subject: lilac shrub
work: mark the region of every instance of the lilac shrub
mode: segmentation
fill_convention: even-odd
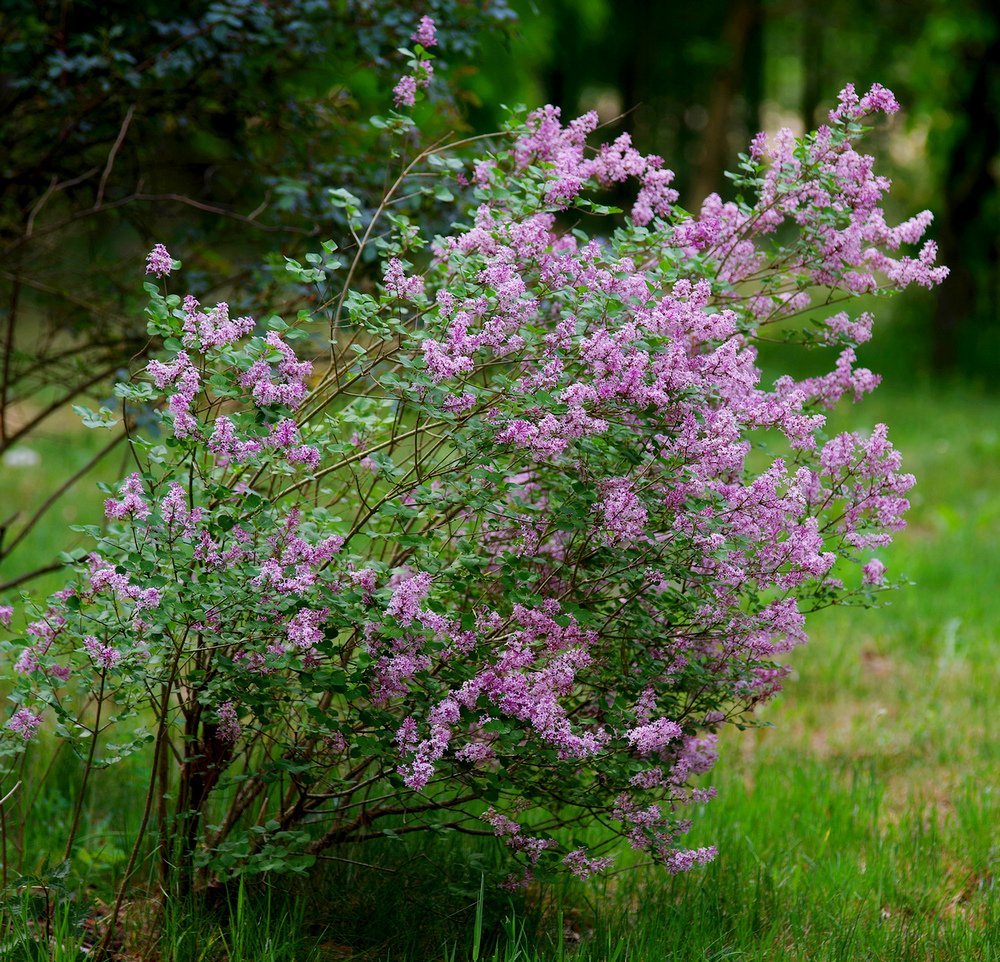
[[[872,315],[853,310],[854,299],[942,281],[932,241],[905,255],[931,222],[927,212],[891,228],[880,207],[890,184],[856,147],[870,117],[898,109],[891,93],[878,85],[861,98],[847,86],[827,125],[799,140],[788,131],[755,138],[734,179],[747,201],[708,196],[697,215],[683,211],[661,158],[639,154],[626,136],[593,146],[594,113],[564,124],[553,106],[516,120],[490,153],[469,164],[445,145],[415,156],[367,225],[344,191],[332,194],[356,222],[359,250],[378,246],[385,281],[376,291],[353,283],[353,267],[312,315],[250,319],[174,291],[179,264],[160,246],[149,257],[149,329],[164,352],[118,392],[124,404],[157,409],[164,434],[131,437],[137,469],[108,493],[106,525],[69,585],[28,618],[26,631],[9,644],[18,680],[5,750],[23,752],[40,724],[89,747],[95,767],[144,751],[152,774],[141,834],[154,819],[165,862],[207,875],[304,867],[329,846],[434,827],[496,836],[520,865],[515,880],[560,867],[582,877],[613,866],[619,837],[675,873],[712,859],[715,849],[684,847],[692,803],[708,802],[717,733],[775,694],[788,670],[781,656],[806,640],[805,614],[834,603],[867,603],[889,582],[876,553],[901,526],[911,484],[881,424],[868,435],[826,433],[826,411],[846,395],[858,401],[879,379],[856,363],[855,348],[870,336]],[[447,236],[430,239],[390,206],[394,196],[433,175],[456,176],[474,189],[475,203]],[[827,375],[763,381],[756,346],[765,333],[839,351]],[[307,268],[290,261],[293,278],[328,292],[339,266],[328,243]],[[434,28],[421,22],[412,73],[418,87]],[[602,824],[607,841],[585,848],[567,828]],[[606,205],[609,188],[635,197],[627,213]]]

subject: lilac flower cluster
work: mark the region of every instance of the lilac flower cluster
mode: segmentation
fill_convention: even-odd
[[[394,296],[402,300],[415,300],[423,294],[424,288],[423,278],[419,276],[406,277],[401,261],[397,258],[389,258],[384,275],[384,282],[387,290]]]
[[[587,856],[586,849],[579,848],[573,850],[563,857],[562,862],[572,874],[583,880],[603,872],[614,863],[614,857],[591,858]]]
[[[420,44],[425,48],[431,48],[437,44],[436,23],[430,16],[425,15],[421,17],[416,31],[412,34],[411,39],[415,42]]]
[[[5,727],[13,733],[20,736],[25,741],[29,741],[34,735],[42,722],[41,716],[34,713],[27,709],[22,708],[15,711]]]
[[[169,275],[173,268],[172,258],[163,244],[156,244],[147,256],[146,273],[154,275],[161,278]]]
[[[216,464],[221,468],[227,467],[230,463],[243,464],[253,460],[266,450],[271,449],[282,454],[290,465],[303,465],[312,470],[318,466],[320,454],[317,448],[300,443],[299,427],[294,420],[287,418],[273,425],[268,437],[243,439],[237,436],[232,420],[225,416],[219,416],[214,423],[212,434],[207,447],[214,454]]]
[[[118,572],[113,564],[93,552],[88,559],[89,594],[110,593],[120,599],[133,602],[135,613],[158,607],[162,599],[162,590],[152,587],[145,588],[133,582],[125,575]]]
[[[61,666],[54,665],[46,659],[53,645],[61,635],[67,623],[66,618],[53,606],[47,610],[42,618],[29,624],[26,629],[26,634],[35,639],[23,648],[14,666],[14,671],[19,674],[30,675],[38,671],[53,673],[58,677],[64,674]]]
[[[266,409],[279,404],[292,409],[299,408],[307,393],[313,363],[299,359],[293,349],[277,332],[271,331],[264,337],[251,340],[245,352],[249,362],[246,368],[228,375],[241,390],[248,390],[255,406]],[[313,470],[319,463],[319,449],[301,442],[299,425],[288,417],[272,425],[269,436],[241,436],[232,417],[219,414],[212,425],[207,446],[219,468],[256,461],[268,452],[278,453],[289,465]],[[167,410],[172,416],[174,436],[180,438],[201,438],[204,430],[195,410],[195,401],[203,387],[202,374],[187,350],[180,350],[171,361],[150,360],[146,370],[156,388],[162,390],[175,389],[167,396]],[[253,332],[256,322],[250,317],[230,318],[228,305],[223,302],[207,313],[201,311],[195,298],[188,294],[183,301],[184,311],[181,334],[185,348],[203,353],[236,346]],[[124,501],[109,499],[105,506],[109,517],[119,520],[145,508],[137,477],[133,476],[123,489]]]
[[[268,355],[277,356],[276,370],[268,360],[262,359],[255,361],[248,370],[240,376],[239,382],[242,387],[250,389],[253,402],[262,407],[279,404],[295,409],[301,403],[307,392],[306,382],[312,370],[312,363],[308,361],[299,361],[293,349],[276,332],[270,332],[265,340]]]
[[[221,347],[234,343],[254,330],[255,324],[254,319],[248,316],[230,319],[228,303],[222,302],[206,313],[199,310],[200,304],[192,295],[187,295],[184,300],[183,342],[187,347],[202,350]]]
[[[641,540],[646,536],[648,513],[633,489],[631,480],[627,478],[609,478],[600,483],[601,498],[597,505],[601,516],[601,526],[604,530],[607,541],[611,544]]]
[[[223,741],[231,743],[238,741],[242,733],[242,727],[239,722],[236,708],[230,699],[221,704],[217,710],[219,736]]]
[[[177,349],[148,364],[142,396],[162,391],[177,443],[158,448],[104,505],[112,524],[76,582],[30,620],[16,665],[20,699],[67,684],[120,683],[138,702],[175,680],[163,667],[175,663],[186,681],[172,692],[193,720],[191,756],[245,760],[232,826],[258,797],[284,830],[307,827],[308,849],[360,837],[383,815],[476,820],[481,816],[524,869],[518,884],[551,865],[584,878],[611,866],[601,850],[562,845],[539,827],[599,813],[630,844],[675,873],[708,862],[715,849],[683,847],[689,807],[715,795],[698,781],[717,761],[717,730],[776,694],[790,668],[777,658],[805,641],[809,607],[850,597],[865,602],[888,581],[884,563],[873,557],[902,525],[912,483],[882,424],[867,433],[827,433],[827,411],[845,398],[858,402],[880,378],[858,364],[856,348],[871,336],[872,314],[830,310],[840,300],[944,280],[931,241],[907,257],[932,222],[927,212],[891,227],[881,206],[889,183],[855,147],[868,116],[897,109],[892,94],[877,85],[863,97],[846,87],[828,125],[801,141],[786,131],[754,138],[742,166],[749,203],[710,196],[693,216],[677,206],[671,171],[622,137],[591,149],[595,115],[563,124],[555,107],[532,112],[512,143],[471,167],[477,206],[449,236],[436,240],[421,276],[400,255],[387,257],[374,304],[391,335],[374,324],[309,385],[313,369],[276,330],[256,336],[254,320],[153,293],[154,329]],[[815,314],[806,341],[834,348],[826,374],[764,382],[755,347],[762,328],[808,310]],[[562,212],[592,205],[610,185],[634,191],[634,202],[613,238],[589,240]],[[411,104],[431,65],[415,60],[396,101]],[[6,728],[28,741],[41,715],[21,707]],[[278,761],[301,769],[280,794],[270,790]],[[426,50],[437,42],[433,21],[424,17],[412,38]],[[153,250],[149,269],[158,275],[170,256]]]
[[[130,517],[142,519],[149,515],[150,509],[144,497],[144,492],[141,479],[138,473],[133,473],[120,487],[121,500],[109,499],[105,500],[105,513],[108,518],[114,520],[120,520]]]
[[[314,545],[309,543],[299,535],[300,517],[298,510],[293,510],[284,520],[279,533],[267,539],[271,554],[260,566],[260,573],[253,581],[254,586],[261,588],[269,587],[280,594],[294,594],[302,592],[316,583],[318,569],[327,564],[343,545],[343,537],[331,534]]]
[[[393,90],[394,105],[401,108],[414,106],[418,89],[425,89],[430,86],[435,71],[430,60],[414,58],[410,62],[411,72],[400,78]],[[410,38],[426,49],[437,45],[436,25],[431,17],[423,15],[416,30]]]
[[[192,411],[192,406],[201,386],[201,377],[186,351],[180,351],[172,362],[151,361],[147,366],[147,370],[157,388],[162,390],[172,385],[177,390],[167,398],[167,407],[173,418],[173,427],[175,438],[186,438],[198,434],[198,422]]]
[[[94,635],[89,635],[84,640],[84,647],[96,665],[102,670],[109,670],[115,668],[123,657],[122,652],[112,646],[102,643]]]
[[[407,74],[400,78],[393,90],[394,101],[397,107],[412,107],[415,103],[417,88],[417,80],[413,75]]]
[[[429,713],[430,737],[413,744],[412,759],[399,768],[410,788],[422,788],[434,773],[434,766],[451,744],[463,709],[483,714],[498,710],[504,716],[520,722],[542,743],[554,749],[560,758],[587,758],[595,755],[609,742],[609,733],[600,725],[584,731],[572,724],[562,700],[578,683],[578,674],[592,663],[588,649],[595,639],[593,634],[582,631],[575,619],[558,620],[560,606],[550,599],[538,611],[515,605],[512,616],[517,628],[495,658],[459,687],[447,693]],[[484,753],[484,759],[492,758],[492,753]],[[487,624],[500,619],[495,615]]]
[[[632,146],[629,133],[621,134],[612,144],[604,144],[592,158],[586,153],[587,137],[598,127],[597,112],[590,112],[576,119],[564,128],[560,125],[560,110],[548,105],[529,115],[526,135],[520,138],[514,155],[519,167],[542,163],[548,166],[545,184],[545,200],[558,209],[566,207],[579,196],[588,182],[605,187],[635,179],[639,181],[640,189],[631,211],[632,222],[643,227],[656,217],[668,215],[679,195],[670,186],[675,174],[663,166],[662,158],[652,155],[644,156]]]

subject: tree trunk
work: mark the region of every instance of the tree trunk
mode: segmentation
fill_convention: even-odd
[[[961,125],[959,134],[952,141],[943,174],[939,238],[940,260],[951,268],[951,275],[938,290],[932,332],[932,368],[938,373],[954,373],[961,358],[970,360],[972,367],[982,362],[985,354],[995,350],[1000,309],[997,290],[1000,285],[1000,240],[995,219],[1000,202],[996,196],[1000,190],[993,167],[1000,155],[1000,83],[995,75],[1000,58],[1000,12],[994,6],[989,14],[995,22],[989,43],[965,49],[963,58],[970,75],[960,101],[953,107],[953,123]]]
[[[702,139],[699,163],[693,180],[692,203],[696,210],[707,195],[722,188],[724,172],[729,161],[729,135],[734,102],[740,90],[748,48],[762,19],[761,0],[731,0],[723,35],[723,45],[726,52],[726,61],[717,74],[710,101],[707,122]]]

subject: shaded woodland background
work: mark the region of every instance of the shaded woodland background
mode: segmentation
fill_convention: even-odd
[[[726,192],[725,171],[757,130],[808,129],[821,122],[843,84],[880,82],[894,89],[905,110],[871,138],[881,168],[896,180],[889,211],[900,219],[929,207],[937,218],[930,231],[953,275],[933,294],[914,290],[879,308],[875,340],[860,352],[861,361],[895,379],[954,380],[991,391],[1000,358],[1000,6],[991,0],[830,0],[702,0],[696,4],[662,0],[292,0],[274,5],[245,0],[5,0],[0,5],[0,454],[5,457],[73,402],[106,400],[112,379],[136,365],[148,347],[142,310],[141,267],[145,252],[160,241],[183,260],[187,288],[249,312],[309,310],[308,296],[290,299],[284,257],[303,257],[328,237],[350,246],[343,208],[330,203],[328,190],[348,186],[368,209],[377,205],[394,164],[391,139],[368,123],[373,114],[386,112],[403,63],[397,51],[426,12],[441,23],[437,82],[416,113],[424,138],[497,130],[506,116],[503,105],[556,103],[567,117],[596,108],[610,138],[627,129],[641,150],[659,153],[676,173],[683,206],[693,211],[710,191]],[[55,491],[40,493],[37,506],[0,511],[0,591],[20,586],[34,572],[6,562],[46,512],[122,440],[121,434]],[[445,230],[454,211],[428,194],[406,202],[432,230]]]
[[[937,218],[931,232],[953,274],[934,299],[916,293],[894,312],[894,333],[877,348],[889,363],[896,354],[905,370],[957,375],[992,382],[1000,346],[1000,6],[991,0],[830,0],[704,0],[694,3],[629,0],[527,0],[518,4],[520,41],[504,52],[493,45],[479,81],[484,104],[517,97],[530,103],[550,100],[569,114],[596,108],[605,120],[629,111],[616,129],[629,129],[641,150],[660,153],[677,173],[682,204],[693,210],[710,191],[726,192],[724,173],[757,130],[788,126],[800,132],[822,123],[837,91],[848,81],[865,90],[875,80],[893,89],[905,109],[878,145],[879,163],[887,166],[896,183],[893,199],[900,217],[926,206]]]

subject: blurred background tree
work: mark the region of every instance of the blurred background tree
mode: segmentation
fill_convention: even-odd
[[[235,308],[252,291],[255,311],[268,304],[270,270],[328,237],[351,244],[341,209],[328,203],[326,189],[347,186],[367,206],[377,202],[393,160],[369,116],[386,110],[403,63],[399,53],[422,15],[431,14],[441,26],[437,81],[419,110],[425,131],[494,131],[504,119],[503,104],[555,102],[569,116],[595,108],[611,137],[628,130],[641,150],[659,153],[676,172],[683,206],[696,209],[708,192],[727,192],[725,173],[756,130],[806,129],[822,121],[840,87],[881,81],[895,90],[905,110],[880,137],[879,152],[898,182],[893,194],[900,218],[929,207],[937,219],[932,231],[953,274],[934,299],[906,294],[880,313],[881,328],[861,359],[888,374],[953,377],[989,384],[1000,354],[1000,6],[993,0],[829,0],[703,0],[699,4],[634,0],[191,0],[6,0],[0,17],[0,454],[31,436],[73,399],[108,397],[109,380],[147,347],[136,296],[143,255],[157,241],[185,260],[185,279],[203,297],[229,298]],[[32,573],[4,559],[27,536],[43,508],[86,473],[84,463],[62,487],[0,511],[0,590]]]
[[[430,13],[441,23],[442,70],[421,108],[421,125],[435,137],[461,127],[462,78],[478,42],[513,16],[503,0],[410,0],[388,4],[367,0],[143,0],[6,0],[0,14],[0,455],[33,436],[71,402],[108,398],[110,381],[147,349],[140,285],[144,254],[158,241],[184,260],[187,281],[200,297],[227,297],[237,309],[252,291],[255,309],[268,302],[268,269],[326,238],[350,241],[342,208],[329,203],[327,190],[346,186],[365,207],[379,203],[392,161],[387,139],[368,120],[391,104],[391,88],[405,68],[397,47],[408,44],[421,16]],[[67,468],[60,488],[39,493],[37,501],[0,507],[0,588],[12,588],[34,573],[8,561],[49,507],[122,439],[119,432],[80,469]]]
[[[1000,5],[993,0],[835,0],[821,5],[808,0],[703,0],[698,4],[636,0],[513,0],[519,16],[516,41],[507,49],[491,45],[475,87],[481,107],[473,114],[476,124],[489,127],[498,101],[553,102],[570,115],[595,108],[614,134],[627,129],[640,150],[660,153],[676,172],[682,205],[695,210],[707,193],[727,191],[724,173],[757,130],[788,126],[799,132],[823,122],[838,90],[849,82],[864,90],[875,80],[893,88],[904,109],[888,133],[880,135],[889,170],[898,182],[894,195],[901,216],[929,207],[937,217],[932,232],[953,275],[933,299],[904,295],[880,338],[866,349],[882,368],[987,381],[997,372],[1000,349]]]

